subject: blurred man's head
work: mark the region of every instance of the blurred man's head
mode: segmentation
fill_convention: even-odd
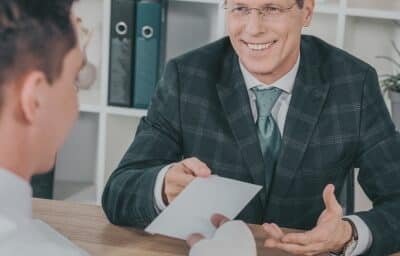
[[[71,13],[72,0],[1,0],[0,5],[0,142],[0,166],[12,170],[24,178],[29,178],[33,174],[42,172],[50,169],[54,163],[55,155],[77,117],[78,111],[77,92],[75,83],[84,59],[77,39],[75,19]]]
[[[274,82],[290,71],[295,64],[299,55],[302,28],[309,25],[311,20],[315,3],[315,0],[225,0],[226,18],[228,33],[232,44],[242,63],[246,68],[250,72],[262,82],[268,84]]]

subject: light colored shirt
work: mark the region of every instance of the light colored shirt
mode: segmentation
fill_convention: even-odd
[[[0,255],[4,255],[23,256],[27,255],[40,256],[51,256],[55,255],[60,256],[85,256],[89,255],[74,245],[68,240],[46,224],[40,221],[32,219],[32,189],[28,182],[8,171],[0,169]]]
[[[284,127],[292,95],[292,92],[299,67],[300,61],[300,56],[299,56],[296,63],[288,73],[275,82],[269,85],[263,84],[246,69],[241,62],[239,62],[241,71],[243,76],[250,100],[250,105],[254,121],[255,123],[257,120],[257,115],[256,98],[252,90],[253,87],[260,86],[264,87],[266,89],[273,87],[279,88],[282,92],[271,111],[271,113],[279,128],[281,135],[283,135]],[[345,216],[352,220],[355,225],[358,232],[359,239],[356,247],[351,255],[352,256],[361,255],[369,249],[373,240],[372,233],[364,221],[356,215]],[[154,190],[154,196],[156,204],[155,207],[158,212],[165,210],[166,206],[162,198],[162,186],[167,170],[174,165],[174,163],[164,167],[158,174]]]

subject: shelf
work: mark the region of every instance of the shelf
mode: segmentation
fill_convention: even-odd
[[[340,3],[336,0],[325,0],[327,1],[320,2],[316,2],[315,11],[317,13],[336,14],[338,14],[340,9],[339,4]]]
[[[371,18],[387,19],[396,20],[400,20],[400,1],[396,0],[348,0],[348,7],[345,13],[350,16],[366,17]]]
[[[310,27],[304,28],[303,30],[303,34],[312,35],[316,36],[324,40],[333,45],[337,44],[336,43],[336,32],[338,17],[337,15],[328,14],[314,13],[312,21]]]
[[[70,181],[66,181],[56,180],[54,184],[54,199],[58,200],[62,200],[82,203],[91,204],[96,204],[96,187],[94,184],[90,183]]]
[[[351,54],[356,56],[374,67],[380,75],[390,73],[392,73],[393,67],[391,62],[380,59],[376,56],[395,56],[391,44],[391,40],[394,40],[394,37],[396,26],[392,21],[383,19],[371,19],[364,17],[349,17],[346,22],[345,41],[344,48]]]
[[[192,50],[203,46],[218,39],[223,36],[220,30],[222,15],[223,11],[222,7],[201,3],[197,1],[190,2],[186,1],[171,1],[168,8],[167,29],[168,33],[166,43],[166,61]]]
[[[123,156],[132,142],[135,136],[136,132],[139,122],[139,120],[134,118],[126,118],[122,116],[118,115],[110,115],[107,119],[107,128],[106,143],[107,147],[105,149],[105,169],[104,180],[107,181],[112,172],[115,170]]]
[[[137,109],[118,107],[114,107],[108,106],[106,109],[106,113],[109,114],[124,116],[141,117],[146,116],[147,114],[147,110],[143,109]]]
[[[90,199],[92,202],[96,202],[96,193],[88,193],[87,188],[94,185],[97,168],[96,162],[97,158],[98,140],[97,142],[98,132],[99,115],[91,113],[80,113],[79,120],[75,125],[63,146],[58,150],[55,171],[55,179],[56,183],[54,187],[56,199],[64,200],[67,199],[76,200],[80,202],[86,202]]]
[[[79,108],[80,112],[95,113],[100,113],[101,111],[101,107],[96,105],[85,104],[81,104]]]
[[[95,70],[95,80],[89,89],[80,89],[78,93],[79,100],[80,106],[81,104],[80,110],[86,112],[92,112],[97,113],[101,111],[99,107],[101,102],[102,81],[101,83],[102,75],[102,53],[103,39],[102,35],[103,21],[102,17],[98,15],[99,11],[101,13],[104,7],[103,5],[103,1],[93,0],[83,0],[77,2],[74,6],[75,15],[82,19],[82,26],[92,32],[89,43],[85,51],[88,63],[94,64]],[[83,36],[83,41],[86,41],[88,36],[84,36],[84,33],[79,33],[79,36]]]
[[[92,106],[99,106],[100,104],[100,91],[96,88],[95,87],[89,90],[79,90],[78,95],[80,105],[85,106],[83,107]]]

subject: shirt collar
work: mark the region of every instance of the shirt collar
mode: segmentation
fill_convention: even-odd
[[[300,58],[300,53],[298,57],[296,63],[290,71],[281,78],[275,82],[271,84],[267,85],[261,82],[246,69],[239,59],[240,68],[247,88],[249,90],[254,87],[258,86],[263,85],[270,87],[275,87],[280,89],[289,94],[292,92],[296,76],[299,68]]]
[[[13,220],[17,219],[18,221],[23,220],[32,219],[32,189],[29,183],[18,176],[9,171],[0,168],[0,202],[1,206],[0,211],[0,215],[7,217]]]

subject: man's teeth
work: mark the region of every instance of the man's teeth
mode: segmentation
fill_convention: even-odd
[[[275,41],[272,41],[274,42],[270,42],[265,44],[252,44],[248,43],[247,46],[252,50],[262,50],[267,49],[275,43]]]

